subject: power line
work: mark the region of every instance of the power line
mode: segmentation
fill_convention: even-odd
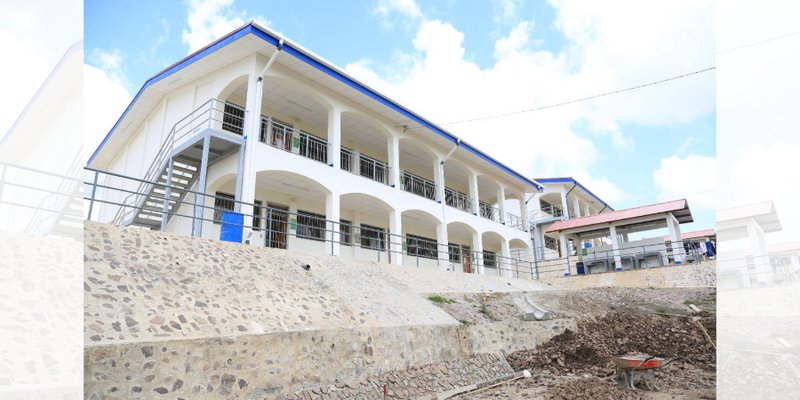
[[[590,96],[543,106],[522,110],[499,114],[490,115],[468,119],[448,122],[439,125],[452,125],[480,121],[490,119],[501,118],[526,113],[545,110],[595,99],[603,97],[622,93],[664,83],[692,76],[710,71],[715,70],[717,66],[714,66],[680,75],[664,79],[622,89],[612,91]],[[418,128],[423,126],[419,125],[412,128]]]
[[[794,36],[800,35],[800,31],[796,31],[798,32],[794,32],[755,42],[735,47],[722,50],[717,52],[717,54],[721,54],[736,51],[747,48],[775,41]]]

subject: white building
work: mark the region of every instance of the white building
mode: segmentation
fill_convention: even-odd
[[[555,234],[546,234],[545,231],[555,222],[560,220],[590,216],[605,212],[615,211],[612,207],[572,177],[558,177],[556,178],[536,178],[535,181],[543,186],[543,191],[535,194],[528,201],[529,218],[530,222],[532,239],[539,259],[546,259],[557,258],[561,255],[559,236]],[[595,246],[600,245],[602,241],[593,239]]]
[[[393,264],[437,266],[471,273],[499,267],[509,273],[531,259],[530,234],[521,216],[528,215],[525,200],[542,187],[394,101],[364,85],[313,53],[269,30],[251,22],[166,69],[147,81],[90,159],[87,167],[99,171],[96,199],[90,219],[219,239],[222,213],[229,210],[244,214],[242,242],[260,245],[373,260],[390,258]],[[512,198],[518,206],[506,208]],[[169,187],[151,182],[172,183]]]

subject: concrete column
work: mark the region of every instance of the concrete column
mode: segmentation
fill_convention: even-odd
[[[444,184],[442,171],[443,167],[441,160],[436,156],[433,161],[433,180],[436,187],[435,190],[435,196],[437,201],[441,203],[444,202]]]
[[[528,214],[528,208],[524,196],[519,201],[520,215],[523,225],[523,230],[527,233],[530,229],[530,224],[531,226],[530,220]]]
[[[403,265],[403,248],[401,236],[402,234],[402,224],[401,211],[394,210],[389,212],[389,231],[390,235],[387,239],[389,245],[388,247],[391,251],[391,262],[395,265]]]
[[[388,164],[390,168],[390,185],[396,188],[400,188],[400,177],[399,136],[393,135],[388,139],[387,144]]]
[[[510,259],[511,256],[509,242],[507,239],[503,239],[501,243],[501,249],[502,257],[498,263],[498,267],[502,269],[503,273],[502,275],[508,277],[514,277],[515,275],[514,266],[511,264]]]
[[[559,240],[560,244],[561,252],[560,254],[562,258],[569,258],[569,249],[567,237],[564,233],[559,233]],[[564,276],[569,276],[570,274],[569,266],[568,262],[565,262],[564,271]]]
[[[449,261],[448,250],[449,250],[447,246],[448,242],[448,235],[447,230],[445,225],[441,223],[437,223],[436,229],[438,261],[438,265],[444,269],[449,269],[450,262]]]
[[[676,218],[670,213],[666,217],[667,226],[670,238],[672,245],[673,256],[676,263],[683,263],[684,258],[683,256],[685,252],[683,245],[681,232],[679,224]]]
[[[579,198],[576,196],[574,199],[574,209],[575,215],[569,217],[575,217],[573,218],[581,217],[581,211]]]
[[[482,236],[479,232],[473,233],[473,241],[472,245],[473,255],[472,263],[480,275],[486,274],[485,273],[483,262],[483,253]]]
[[[328,164],[336,170],[340,170],[341,144],[341,110],[335,107],[333,107],[328,113]],[[356,159],[355,162],[359,162]]]
[[[499,186],[497,192],[497,197],[498,205],[500,216],[499,222],[503,224],[507,223],[506,222],[505,201],[505,190],[503,186]]]
[[[477,176],[476,174],[470,172],[469,183],[469,193],[472,203],[472,211],[474,215],[478,215],[479,211],[479,194]]]
[[[766,284],[769,280],[769,275],[771,268],[768,258],[768,251],[763,230],[757,222],[753,218],[749,218],[747,222],[747,232],[751,247],[751,252],[756,268],[757,273],[756,278],[759,284]]]
[[[619,241],[619,237],[617,234],[615,225],[611,225],[610,229],[610,233],[615,266],[615,271],[621,271],[622,269],[620,253],[619,248],[620,246]]]
[[[340,221],[340,198],[339,194],[334,192],[326,195],[325,212],[326,219],[330,222],[327,222],[326,241],[326,251],[329,251],[331,255],[340,256],[340,226],[338,222]]]
[[[241,197],[242,205],[239,211],[245,215],[252,215],[255,198],[256,175],[255,164],[255,150],[259,140],[261,124],[261,114],[263,91],[263,80],[257,76],[263,67],[255,58],[249,78],[246,100],[244,125],[243,130],[244,138],[244,156],[242,170],[242,175],[237,178],[241,180]],[[252,218],[244,218],[243,240],[248,241],[252,235]]]

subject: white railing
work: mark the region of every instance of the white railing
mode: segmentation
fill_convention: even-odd
[[[401,186],[403,190],[436,201],[436,186],[434,182],[406,171],[402,171],[401,178]]]
[[[502,222],[501,217],[501,213],[499,208],[494,207],[487,203],[483,202],[479,202],[479,215],[484,218],[500,223]]]
[[[128,220],[131,214],[139,210],[138,204],[141,204],[155,186],[152,182],[157,182],[176,146],[182,142],[191,135],[198,133],[204,128],[211,128],[216,129],[220,127],[224,130],[237,134],[237,127],[244,125],[244,109],[239,106],[212,98],[207,101],[174,124],[159,150],[154,158],[137,189],[123,199],[122,204],[113,220],[114,224],[119,225]],[[239,110],[243,114],[237,115],[230,110]]]
[[[327,152],[328,144],[326,140],[322,138],[309,133],[278,122],[262,115],[261,118],[260,137],[260,141],[273,147],[289,152],[323,163],[327,163]]]
[[[506,226],[514,227],[520,230],[525,230],[525,221],[518,216],[507,211],[505,217],[505,222]]]
[[[340,164],[341,169],[352,173],[384,184],[389,186],[390,167],[384,162],[365,155],[356,153],[352,150],[345,147],[341,147]]]
[[[469,213],[472,213],[472,201],[470,197],[465,194],[446,187],[445,190],[445,201],[446,205],[450,206]]]

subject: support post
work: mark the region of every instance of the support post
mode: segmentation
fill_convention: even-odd
[[[498,206],[499,211],[500,215],[499,222],[505,225],[506,223],[505,200],[505,190],[503,186],[498,186],[497,196]]]
[[[341,110],[334,106],[328,113],[328,152],[327,156],[328,160],[328,165],[332,167],[336,170],[339,170],[341,166],[340,162],[341,156]],[[353,160],[357,163],[358,163],[358,160]]]
[[[202,235],[203,218],[205,209],[206,197],[206,186],[210,140],[209,134],[206,134],[203,140],[202,154],[200,170],[199,181],[195,196],[194,212],[192,236],[199,237]]]
[[[170,156],[168,160],[167,174],[163,204],[162,209],[162,219],[160,229],[162,232],[166,231],[167,224],[169,217],[169,208],[171,197],[171,188],[173,181],[173,166],[174,162],[173,157]],[[180,206],[176,202],[176,207]]]
[[[682,239],[682,235],[680,229],[679,224],[677,220],[672,213],[668,213],[666,218],[667,226],[672,246],[674,260],[676,264],[682,264],[684,260],[684,256],[683,256],[685,252]]]
[[[561,252],[561,256],[566,259],[565,260],[564,276],[570,276],[569,259],[569,250],[567,237],[564,233],[560,233],[559,236]]]
[[[450,269],[449,255],[448,240],[448,235],[446,227],[443,223],[438,223],[436,227],[437,239],[437,253],[438,265],[446,270]],[[444,247],[444,251],[440,250]]]
[[[330,242],[331,255],[338,256],[340,255],[340,223],[339,225],[340,217],[340,197],[338,193],[328,193],[326,197],[325,215],[327,220],[326,241]]]
[[[613,257],[614,255],[615,271],[621,271],[622,269],[620,252],[619,251],[619,237],[617,234],[615,225],[610,225],[610,234],[612,243]]]
[[[502,261],[498,263],[498,267],[504,271],[502,275],[508,277],[513,277],[513,274],[511,262],[511,257],[509,241],[507,239],[503,239],[501,243],[501,247]]]
[[[472,210],[471,210],[474,215],[479,215],[479,193],[478,186],[477,175],[471,172],[470,171],[469,184],[469,194],[471,199],[472,205]]]
[[[485,273],[483,262],[483,254],[482,235],[476,231],[473,235],[473,246],[474,256],[472,262],[476,267],[478,274],[484,275]]]
[[[388,248],[391,253],[391,260],[394,265],[403,265],[403,259],[402,228],[402,223],[401,212],[397,210],[391,210],[389,216],[389,232],[390,234],[388,238],[389,244]]]
[[[399,147],[399,135],[393,134],[387,142],[387,148],[388,160],[390,179],[389,184],[393,187],[400,188],[400,180]]]
[[[259,75],[260,66],[257,58],[255,57],[249,79],[247,94],[243,136],[244,155],[241,175],[236,177],[242,182],[236,184],[241,186],[241,204],[239,212],[245,215],[252,215],[255,198],[256,175],[255,164],[255,149],[259,140],[261,124],[261,111],[263,91],[263,80]],[[252,235],[252,219],[245,218],[242,237],[245,243],[249,242]]]

